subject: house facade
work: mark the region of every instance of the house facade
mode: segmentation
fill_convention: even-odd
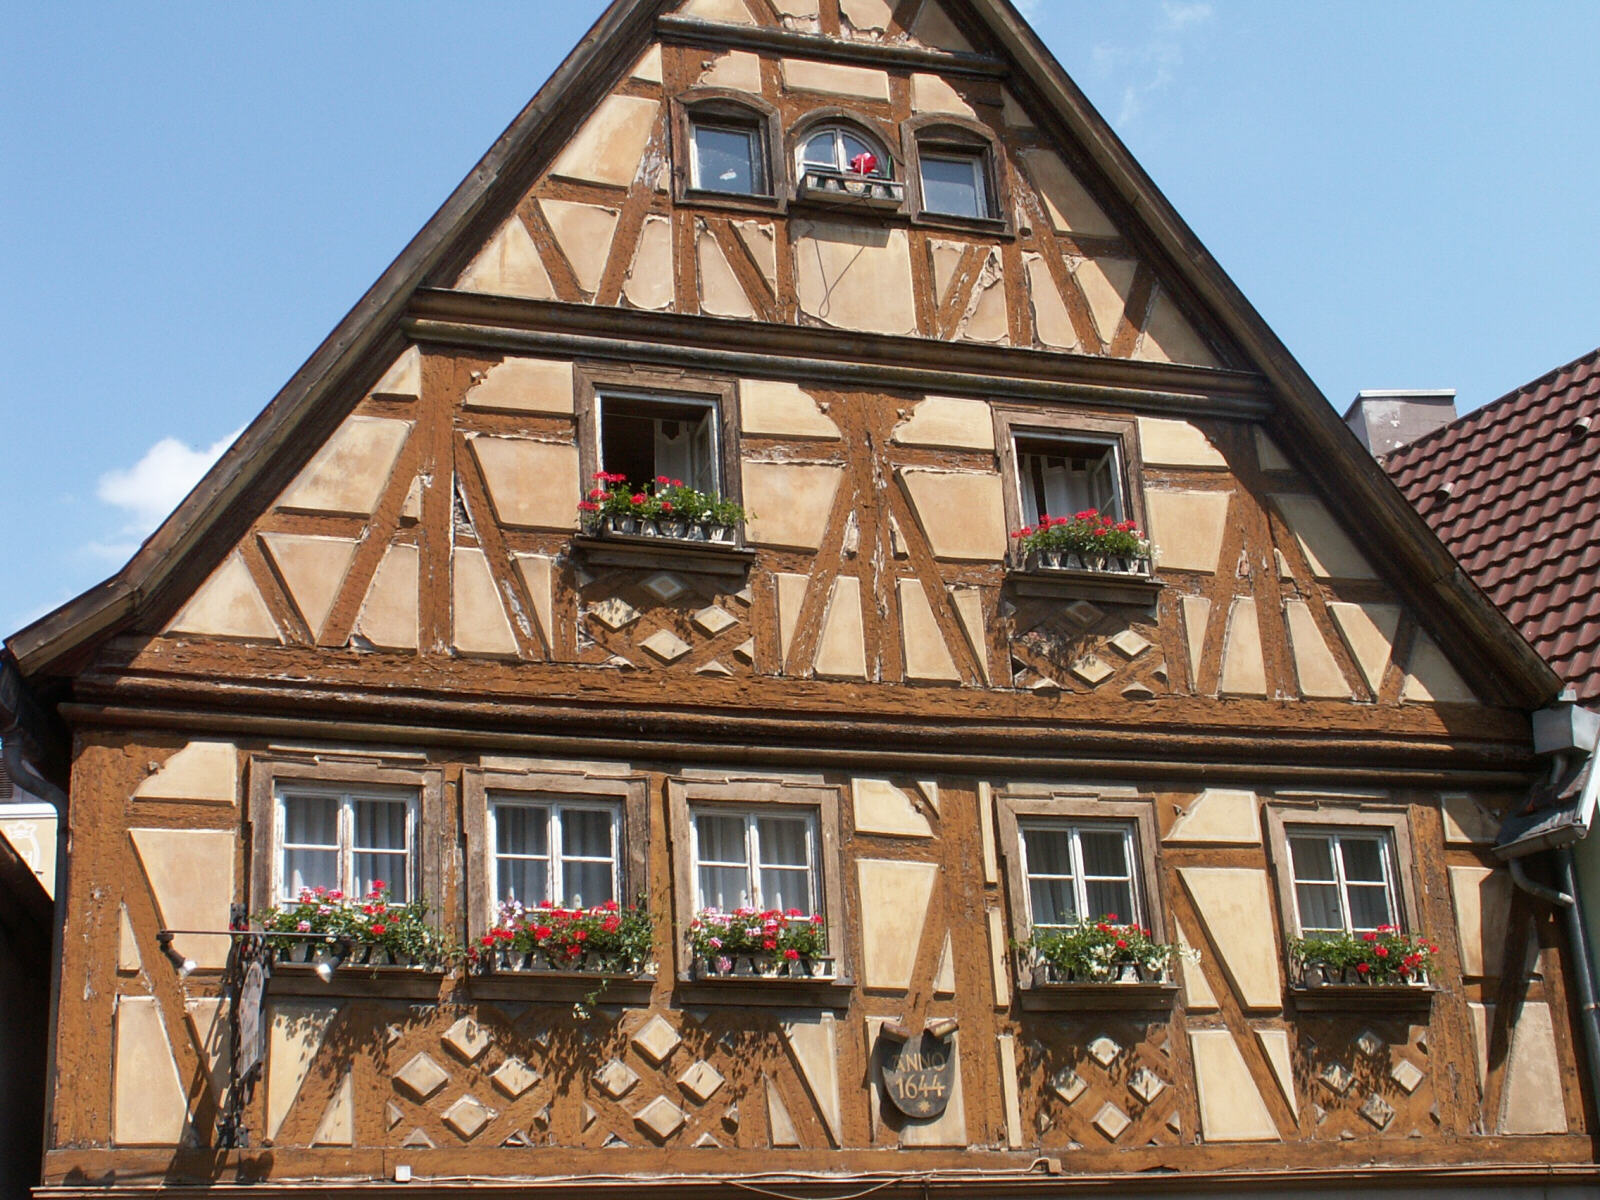
[[[121,574],[7,641],[6,674],[70,732],[60,941],[42,1194],[271,1185],[577,1192],[995,1194],[1389,1187],[1431,1196],[1487,1187],[1578,1194],[1595,1186],[1594,1111],[1564,934],[1489,852],[1501,823],[1546,773],[1529,728],[1561,684],[1458,569],[1011,7],[1002,0],[618,0],[418,237]],[[1301,937],[1370,946],[1405,938],[1426,969],[1347,970],[1292,948]],[[644,927],[642,956],[551,949],[578,909],[597,940]],[[406,922],[426,928],[393,963],[372,947]],[[747,947],[727,925],[733,910],[756,914]]]

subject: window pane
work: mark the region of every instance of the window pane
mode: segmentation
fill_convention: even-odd
[[[1067,880],[1045,879],[1030,879],[1029,883],[1032,923],[1037,926],[1059,926],[1075,924],[1077,920],[1071,882]]]
[[[522,805],[500,805],[495,807],[496,849],[498,853],[547,857],[549,850],[548,809]]]
[[[611,858],[613,815],[605,811],[578,809],[563,809],[561,815],[563,855],[575,855]]]
[[[830,168],[836,168],[835,151],[835,140],[833,131],[829,130],[813,135],[807,142],[803,151],[802,160],[805,164]]]
[[[1348,897],[1353,931],[1363,931],[1376,929],[1380,925],[1394,924],[1394,918],[1389,901],[1387,888],[1382,886],[1355,885],[1348,888]]]
[[[615,899],[612,867],[609,863],[577,862],[563,861],[563,890],[565,894],[560,901],[565,905],[589,907]]]
[[[352,882],[353,893],[358,896],[367,895],[380,880],[388,890],[391,901],[404,902],[410,900],[407,859],[404,853],[357,853],[353,854],[354,878]]]
[[[748,861],[745,845],[745,823],[742,817],[732,816],[700,815],[696,817],[699,861],[704,862],[743,863]]]
[[[286,843],[338,847],[337,821],[339,802],[333,797],[294,795],[283,798]]]
[[[754,136],[747,130],[701,126],[696,126],[694,132],[697,169],[697,186],[703,189],[728,193],[753,194],[760,190],[756,168]]]
[[[1067,830],[1023,829],[1022,836],[1024,841],[1028,875],[1055,875],[1070,876],[1072,872],[1070,849],[1070,835]]]
[[[1296,884],[1296,894],[1302,932],[1309,934],[1328,931],[1339,932],[1343,927],[1338,900],[1338,890],[1335,884]]]
[[[358,799],[354,802],[355,829],[354,846],[363,849],[390,849],[403,851],[406,847],[406,830],[407,804],[402,801]]]
[[[805,867],[808,863],[807,848],[808,821],[803,818],[758,818],[758,830],[760,854],[762,864]]]
[[[1332,858],[1332,840],[1328,837],[1296,836],[1289,839],[1295,880],[1314,881],[1332,881],[1336,879]]]
[[[803,869],[763,867],[761,873],[760,903],[763,907],[781,910],[797,908],[809,915],[813,910],[810,873]]]
[[[700,893],[698,906],[728,910],[749,905],[751,901],[748,872],[746,868],[728,867],[702,867],[697,871]]]
[[[924,207],[931,212],[973,217],[986,216],[980,188],[978,160],[972,156],[940,157],[923,155],[921,162]]]
[[[548,865],[545,861],[522,859],[499,859],[496,863],[497,901],[517,900],[526,905],[535,905],[548,898]]]
[[[1340,844],[1346,880],[1379,883],[1385,882],[1380,841],[1376,839],[1341,837]]]
[[[1127,858],[1127,840],[1124,834],[1117,831],[1085,830],[1080,833],[1080,841],[1083,858],[1083,868],[1086,876],[1105,876],[1128,877],[1130,873]]]
[[[1131,885],[1124,881],[1090,881],[1085,884],[1088,909],[1086,916],[1093,918],[1112,917],[1121,922],[1137,922],[1137,915],[1134,910]]]
[[[291,899],[297,898],[302,889],[320,887],[331,890],[339,888],[339,865],[337,850],[320,850],[290,849],[285,851],[283,878],[283,888],[284,896]]]

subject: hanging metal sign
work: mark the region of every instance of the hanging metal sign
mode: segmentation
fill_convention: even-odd
[[[879,1037],[881,1071],[885,1092],[891,1104],[905,1116],[918,1119],[935,1118],[944,1112],[955,1085],[955,1061],[952,1044],[948,1034],[938,1038],[926,1030],[901,1041],[886,1029]]]
[[[238,1046],[235,1057],[237,1076],[240,1081],[248,1080],[260,1066],[265,1056],[265,1049],[262,1024],[264,995],[267,977],[262,962],[258,959],[250,962],[246,970],[237,1010],[238,1018]]]

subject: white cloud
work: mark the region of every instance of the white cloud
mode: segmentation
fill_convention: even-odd
[[[1207,0],[1163,0],[1146,41],[1139,45],[1096,44],[1092,49],[1091,66],[1094,76],[1119,84],[1119,104],[1115,124],[1125,127],[1134,123],[1143,115],[1150,101],[1175,83],[1184,58],[1184,40],[1212,20],[1216,12]]]
[[[142,537],[151,531],[172,511],[241,432],[236,430],[207,447],[195,448],[174,437],[163,438],[148,449],[132,467],[105,472],[98,481],[96,493],[101,501],[123,511],[130,519],[119,532],[121,538]],[[125,558],[131,552],[126,541],[91,543],[88,549],[98,557]]]
[[[1214,14],[1212,5],[1204,0],[1166,0],[1162,5],[1162,24],[1164,28],[1175,32],[1209,21]]]

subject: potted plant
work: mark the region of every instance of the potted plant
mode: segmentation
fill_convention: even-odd
[[[807,914],[795,908],[784,911],[741,907],[728,914],[712,907],[700,910],[689,924],[688,941],[695,976],[702,978],[759,977],[821,978],[826,948],[825,920],[821,914]]]
[[[315,964],[321,969],[339,965],[404,966],[435,970],[446,968],[458,951],[451,940],[425,924],[426,902],[392,903],[387,883],[376,879],[367,895],[348,898],[340,889],[303,888],[295,901],[271,907],[255,915],[255,923],[268,935],[267,942],[278,962]]]
[[[1296,938],[1291,944],[1290,952],[1301,987],[1312,988],[1330,985],[1376,986],[1425,986],[1439,947],[1425,936],[1406,934],[1393,925],[1379,925],[1376,930],[1359,933],[1345,933]]]
[[[613,976],[635,976],[647,971],[653,950],[654,918],[643,904],[621,907],[613,900],[588,908],[563,908],[546,901],[531,909],[513,900],[500,903],[497,924],[468,951],[469,962],[480,971],[511,972],[579,972]]]
[[[1108,914],[1093,922],[1086,922],[1070,927],[1035,931],[1029,939],[1016,944],[1036,984],[1092,983],[1107,984],[1167,982],[1170,965],[1178,949],[1174,945],[1154,941],[1150,929],[1134,924],[1119,924],[1116,914]]]
[[[1149,577],[1151,550],[1149,541],[1131,520],[1120,520],[1094,509],[1086,509],[1070,517],[1041,516],[1038,526],[1025,526],[1011,535],[1018,542],[1027,570],[1062,570],[1103,572]]]
[[[730,543],[735,540],[738,527],[751,516],[735,501],[685,485],[683,481],[662,475],[635,491],[624,475],[601,471],[594,476],[595,486],[578,506],[586,532],[593,535],[658,536],[678,540]]]

